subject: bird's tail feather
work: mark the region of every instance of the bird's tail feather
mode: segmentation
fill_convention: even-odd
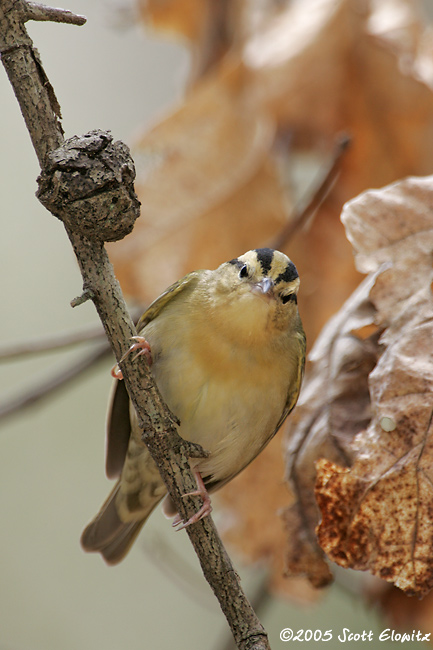
[[[87,526],[81,535],[81,545],[86,552],[99,552],[110,566],[116,564],[124,558],[148,517],[161,499],[161,496],[147,502],[148,508],[138,513],[139,518],[129,522],[123,522],[119,517],[116,505],[116,497],[119,490],[120,480],[116,485],[94,519]]]

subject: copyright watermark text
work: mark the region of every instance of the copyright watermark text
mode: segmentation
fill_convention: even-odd
[[[431,633],[424,633],[418,630],[414,630],[410,633],[397,631],[389,628],[383,630],[379,633],[375,633],[371,630],[364,630],[360,632],[356,632],[346,628],[336,631],[331,630],[309,629],[302,629],[294,630],[290,628],[283,628],[280,633],[280,640],[284,642],[296,641],[303,642],[315,641],[320,642],[328,642],[334,639],[341,643],[350,642],[394,641],[399,643],[419,641],[431,641]]]

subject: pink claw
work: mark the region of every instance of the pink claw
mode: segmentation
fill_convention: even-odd
[[[132,344],[126,353],[121,357],[120,362],[124,360],[131,352],[138,350],[137,354],[134,356],[133,360],[140,356],[144,355],[150,367],[152,364],[151,348],[150,345],[144,337],[140,336],[135,336],[131,339],[137,341]],[[117,363],[111,370],[112,377],[119,380],[123,380],[123,374]]]
[[[123,379],[123,375],[121,370],[118,365],[119,364],[116,364],[112,367],[111,372],[111,376],[115,379],[121,380]]]
[[[132,352],[138,350],[137,354],[135,355],[133,360],[140,356],[144,355],[150,367],[152,364],[151,348],[150,345],[144,337],[140,336],[135,336],[131,339],[137,342],[132,344],[127,352],[122,356],[121,361],[128,355]]]
[[[209,515],[212,511],[211,501],[200,472],[194,471],[194,475],[197,483],[197,490],[188,493],[183,495],[183,498],[190,496],[200,496],[203,500],[203,505],[194,515],[189,518],[187,522],[183,523],[180,515],[177,515],[173,521],[172,526],[177,528],[175,529],[179,531]]]

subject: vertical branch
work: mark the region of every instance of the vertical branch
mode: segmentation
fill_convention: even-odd
[[[26,11],[26,4],[15,0],[1,0],[0,15],[2,25],[0,51],[1,59],[13,88],[33,144],[39,163],[42,167],[49,151],[56,149],[63,142],[63,130],[60,123],[60,108],[51,86],[48,81],[36,51],[24,25],[28,17]]]

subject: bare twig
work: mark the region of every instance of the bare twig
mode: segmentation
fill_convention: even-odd
[[[202,608],[210,611],[214,611],[214,603],[213,596],[204,583],[200,572],[197,568],[192,566],[187,562],[175,543],[169,543],[164,535],[155,532],[153,535],[146,534],[141,542],[141,548],[148,561],[155,567],[179,589],[183,596],[187,596],[198,605]],[[232,643],[234,639],[230,636]]]
[[[27,4],[22,0],[2,0],[0,4],[0,15],[2,28],[0,32],[0,55],[19,104],[37,156],[42,168],[48,152],[57,148],[63,142],[63,130],[60,124],[60,108],[33,45],[32,41],[27,32],[24,24],[28,17]]]
[[[47,337],[43,337],[35,339],[26,339],[23,341],[13,342],[7,345],[0,346],[0,362],[14,361],[22,357],[28,357],[31,355],[41,354],[71,347],[84,342],[91,341],[106,340],[104,329],[100,326],[89,326],[80,330],[58,334],[53,334]],[[108,350],[108,343],[106,347]]]
[[[31,2],[27,2],[25,6],[25,15],[24,20],[47,21],[71,24],[81,26],[86,23],[86,17],[84,16],[75,14],[68,10],[46,6],[38,3]]]
[[[54,373],[48,378],[42,381],[39,380],[33,387],[28,387],[21,393],[9,398],[3,403],[0,402],[0,420],[3,420],[16,414],[21,413],[23,409],[41,402],[49,396],[63,388],[92,367],[99,361],[107,356],[110,347],[105,343],[100,343],[84,355],[76,362]]]
[[[197,509],[197,497],[181,498],[195,489],[195,483],[189,464],[189,457],[204,455],[203,449],[185,442],[177,432],[176,421],[163,402],[143,358],[133,362],[129,356],[120,361],[135,330],[106,252],[103,242],[121,238],[131,230],[138,213],[138,203],[133,190],[134,168],[127,149],[122,143],[112,143],[110,134],[98,131],[64,142],[62,129],[59,120],[60,108],[23,24],[29,14],[25,0],[0,0],[0,49],[2,60],[18,100],[42,169],[38,198],[63,222],[75,252],[83,276],[84,288],[92,298],[121,369],[128,392],[136,410],[144,441],[157,464],[174,504],[183,518],[189,518]],[[230,626],[239,650],[264,650],[269,647],[266,633],[241,589],[239,579],[217,533],[211,517],[207,517],[186,529],[197,554],[204,574],[217,597]]]
[[[89,325],[73,331],[31,339],[27,337],[23,340],[14,342],[0,346],[0,363],[15,361],[22,357],[28,357],[32,355],[38,355],[60,350],[91,341],[105,342],[105,347],[108,351],[109,347],[103,327],[100,325]],[[145,307],[134,307],[130,309],[130,313],[135,323],[140,318],[141,314],[145,311]]]
[[[96,348],[87,353],[79,361],[68,365],[60,371],[55,371],[48,378],[41,382],[40,378],[32,385],[3,403],[0,402],[0,420],[13,416],[49,397],[59,389],[76,379],[89,370],[101,359],[112,353],[104,331],[101,325],[97,326],[92,325],[76,331],[43,338],[12,343],[0,348],[0,362],[13,362],[21,358],[62,350],[84,343],[92,341],[98,344]],[[135,323],[138,319],[143,310],[135,308],[130,311]]]
[[[320,206],[329,194],[340,171],[342,157],[347,150],[350,144],[350,139],[346,134],[342,134],[337,138],[331,162],[320,183],[311,193],[310,197],[306,205],[294,214],[290,220],[278,234],[271,243],[270,247],[277,249],[282,249],[291,239],[305,224]]]

